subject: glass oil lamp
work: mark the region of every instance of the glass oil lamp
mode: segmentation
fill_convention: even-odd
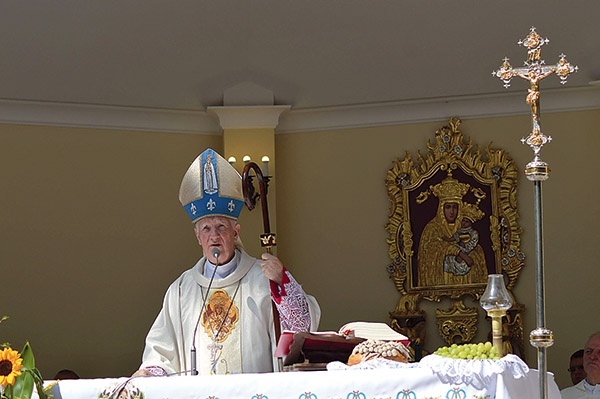
[[[506,311],[512,307],[513,302],[505,286],[503,274],[490,274],[488,277],[488,282],[485,290],[480,299],[480,306],[486,311],[488,316],[492,319],[492,343],[497,352],[500,356],[504,356],[502,337],[502,317],[506,315]]]

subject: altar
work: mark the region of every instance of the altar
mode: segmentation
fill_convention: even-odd
[[[209,398],[222,399],[323,399],[327,398],[360,399],[416,399],[435,398],[458,399],[508,399],[539,398],[539,375],[537,370],[527,369],[517,373],[508,369],[501,372],[489,372],[473,370],[465,375],[459,373],[443,374],[421,364],[405,364],[395,368],[351,369],[353,368],[321,371],[284,372],[255,374],[120,378],[68,380],[60,381],[52,386],[51,393],[54,399],[203,399]],[[548,373],[548,399],[560,399],[560,393],[552,374]]]

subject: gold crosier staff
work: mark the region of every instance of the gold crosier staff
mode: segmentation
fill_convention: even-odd
[[[248,162],[243,169],[242,178],[242,186],[245,203],[249,210],[253,210],[256,206],[256,202],[260,197],[262,210],[263,226],[264,233],[260,235],[261,246],[265,248],[267,253],[273,254],[272,247],[276,245],[276,234],[271,232],[270,227],[267,197],[267,193],[269,176],[264,176],[259,166],[253,162]],[[272,300],[272,308],[275,336],[275,342],[278,343],[281,335],[281,328],[279,314],[275,304]],[[258,181],[259,192],[256,194],[252,180],[253,176],[249,173],[252,169]],[[278,358],[279,371],[283,370],[283,363],[281,358]]]

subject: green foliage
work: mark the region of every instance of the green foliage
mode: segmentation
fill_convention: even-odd
[[[14,385],[12,389],[13,398],[30,398],[31,396],[34,384],[34,377],[28,371],[35,368],[35,361],[31,347],[27,341],[21,353],[21,357],[23,360],[21,369],[22,373],[21,376],[17,377]]]
[[[5,389],[1,396],[2,399],[31,399],[34,386],[36,389],[39,399],[48,399],[48,395],[43,386],[43,378],[40,372],[35,366],[35,360],[32,348],[28,342],[26,342],[20,354],[22,360],[21,375],[16,377],[14,386],[8,385]],[[4,316],[0,319],[0,323],[9,317]],[[10,344],[3,344],[2,346],[6,348],[10,348]]]

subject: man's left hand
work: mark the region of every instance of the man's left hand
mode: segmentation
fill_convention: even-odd
[[[267,253],[263,253],[261,257],[261,266],[262,270],[266,277],[273,281],[279,285],[281,285],[283,277],[283,270],[284,268],[282,262],[275,256],[271,254]]]

